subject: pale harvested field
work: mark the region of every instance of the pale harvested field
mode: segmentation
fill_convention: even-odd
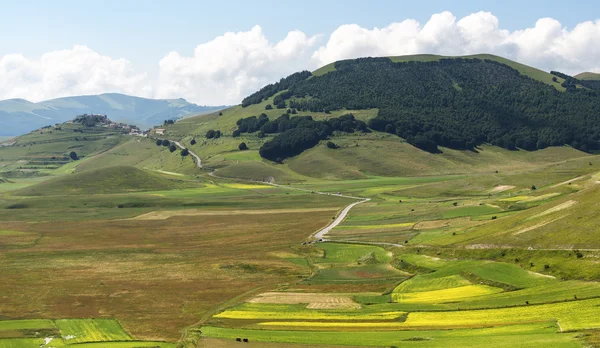
[[[350,296],[346,295],[326,294],[317,293],[265,292],[249,300],[248,302],[253,303],[282,304],[308,304],[306,308],[313,309],[356,309],[360,308],[360,305],[354,302]]]
[[[581,177],[577,177],[572,179],[571,179],[551,186],[551,188],[554,188],[559,187],[566,184],[571,183],[577,180],[581,179]]]
[[[326,212],[328,211],[335,212],[339,210],[336,208],[302,208],[300,209],[273,209],[251,210],[232,210],[210,211],[198,209],[175,210],[161,211],[157,211],[143,214],[127,220],[165,220],[177,216],[177,217],[204,216],[219,216],[242,215],[256,215],[271,214],[294,213]]]
[[[360,304],[354,303],[338,303],[333,302],[329,303],[312,303],[308,304],[306,308],[309,309],[359,309],[361,308]]]
[[[506,191],[515,188],[515,186],[511,185],[499,185],[490,190],[489,193],[496,193]]]
[[[557,218],[545,221],[542,222],[526,228],[520,230],[514,233],[513,234],[513,235],[517,235],[534,230],[542,227],[566,217],[566,215]]]
[[[422,221],[415,224],[414,229],[418,230],[422,230],[438,228],[446,227],[467,226],[465,227],[473,226],[485,223],[485,221],[471,221],[470,217],[464,217],[460,218],[440,220]]]
[[[540,217],[566,209],[578,204],[578,202],[574,200],[570,200],[560,204],[541,213],[534,216],[535,217]]]

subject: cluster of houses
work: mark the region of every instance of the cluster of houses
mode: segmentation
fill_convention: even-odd
[[[133,136],[147,137],[151,130],[141,130],[138,126],[122,123],[114,122],[109,119],[107,115],[95,114],[84,114],[76,117],[73,121],[69,121],[69,123],[78,122],[82,123],[81,121],[85,119],[89,119],[93,121],[96,126],[126,131]]]

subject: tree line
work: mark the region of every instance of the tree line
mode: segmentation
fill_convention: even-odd
[[[266,86],[242,100],[242,107],[246,107],[253,104],[259,104],[264,100],[269,98],[279,92],[287,89],[291,86],[297,82],[305,79],[312,75],[310,71],[302,71],[293,74],[285,78],[283,78],[278,82]]]
[[[238,136],[243,133],[253,133],[258,132],[258,137],[263,137],[267,134],[277,134],[274,138],[264,143],[259,150],[261,157],[274,161],[279,162],[286,158],[294,156],[317,145],[322,140],[326,139],[336,131],[350,133],[357,131],[367,132],[368,128],[365,122],[358,120],[351,114],[347,114],[337,117],[321,121],[314,120],[312,116],[298,116],[292,117],[287,113],[273,120],[269,120],[267,116],[263,114],[258,117],[254,116],[240,119],[237,122],[238,127],[233,133],[234,136]]]
[[[549,72],[554,75],[562,78],[565,80],[562,84],[562,86],[569,90],[577,89],[577,85],[593,90],[600,91],[600,80],[581,80],[569,75],[556,71]]]

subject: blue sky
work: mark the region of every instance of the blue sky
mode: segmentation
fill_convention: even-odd
[[[37,59],[49,52],[72,49],[76,45],[82,45],[104,57],[116,60],[125,59],[130,70],[152,80],[143,87],[118,87],[104,81],[105,89],[131,92],[138,88],[137,94],[151,96],[170,96],[174,93],[182,93],[188,98],[200,91],[186,91],[182,86],[190,81],[179,80],[166,92],[156,93],[159,75],[162,71],[158,64],[171,52],[177,52],[181,59],[175,60],[180,70],[185,66],[185,58],[197,59],[197,64],[203,64],[193,55],[197,46],[211,41],[227,32],[248,32],[258,24],[261,29],[260,34],[273,46],[285,38],[291,30],[299,30],[309,38],[320,35],[310,44],[314,51],[327,44],[330,36],[343,24],[355,24],[364,29],[382,28],[412,18],[423,27],[433,15],[448,11],[458,20],[481,11],[492,13],[499,23],[498,29],[511,33],[533,27],[540,18],[550,17],[560,22],[561,29],[570,31],[579,23],[600,19],[600,1],[541,1],[537,0],[505,1],[445,1],[441,0],[419,1],[312,1],[151,1],[124,0],[118,1],[25,1],[3,3],[0,17],[0,57],[19,54],[37,64]],[[225,92],[231,97],[218,99],[222,101],[232,100],[261,84],[291,72],[285,69],[247,79],[255,82],[245,88],[236,85]],[[35,88],[24,85],[19,91],[19,96],[37,99],[78,92],[77,88],[43,94],[33,92]],[[381,49],[357,49],[341,54],[321,55],[325,57],[343,58],[359,54],[389,53]],[[520,58],[528,63],[546,65],[541,68],[553,68],[566,58],[549,63],[546,58],[535,60],[526,55],[517,55],[509,58]],[[314,68],[315,64],[327,63],[325,58],[308,63],[308,58],[314,57],[314,52],[308,52],[305,57],[307,64],[294,63],[289,65],[295,68]],[[414,53],[430,53],[453,54],[456,50],[420,45],[418,49],[432,51]],[[590,69],[598,68],[587,63],[578,65],[568,59],[563,70]],[[16,92],[3,91],[0,84],[0,97],[14,96]],[[500,50],[488,47],[494,53],[513,52],[507,46]],[[235,79],[238,75],[210,73],[216,76]],[[26,76],[18,79],[25,82],[32,80]],[[200,102],[211,102],[201,98],[195,98]],[[103,90],[99,87],[89,91]]]
[[[538,18],[549,17],[557,19],[565,26],[572,27],[579,22],[600,18],[600,1],[541,1],[537,0],[481,1],[466,0],[456,1],[431,0],[425,1],[368,1],[362,0],[332,1],[324,0],[282,1],[231,1],[163,1],[115,0],[93,1],[26,1],[3,2],[0,17],[0,32],[10,34],[0,36],[0,55],[11,53],[22,53],[27,56],[33,56],[57,49],[69,48],[76,44],[81,44],[113,57],[124,57],[148,68],[153,67],[162,56],[173,50],[189,55],[196,45],[210,40],[229,31],[246,31],[258,24],[262,27],[266,37],[273,40],[281,40],[290,30],[299,29],[309,35],[331,32],[341,24],[355,23],[367,28],[381,27],[406,18],[413,18],[425,23],[432,14],[447,10],[459,18],[474,12],[489,11],[499,18],[504,29],[513,30],[534,25]]]

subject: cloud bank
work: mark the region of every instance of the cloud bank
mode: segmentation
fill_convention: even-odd
[[[355,24],[341,25],[329,35],[309,36],[298,30],[290,32],[280,41],[270,42],[258,25],[245,32],[229,32],[196,47],[192,56],[184,56],[177,52],[170,52],[158,62],[158,78],[150,79],[146,73],[136,73],[130,61],[104,56],[84,46],[76,46],[71,49],[46,53],[35,60],[19,55],[0,56],[0,99],[18,97],[36,101],[68,95],[118,92],[154,98],[184,98],[199,104],[234,104],[250,93],[293,72],[305,69],[312,70],[337,60],[360,57],[417,54],[463,55],[481,53],[495,54],[546,70],[557,70],[572,74],[587,71],[600,71],[600,20],[582,22],[571,28],[567,28],[553,18],[540,18],[533,27],[512,31],[502,29],[498,18],[488,12],[477,12],[459,19],[449,12],[435,14],[424,24],[412,19],[406,19],[381,28],[364,28]]]
[[[106,92],[118,92],[143,96],[152,96],[152,85],[145,74],[137,74],[133,72],[132,64],[124,59],[115,59],[100,54],[84,46],[74,46],[73,48],[45,53],[37,59],[30,59],[18,54],[5,55],[0,57],[0,99],[21,98],[37,101],[58,97],[87,94],[96,94]]]

